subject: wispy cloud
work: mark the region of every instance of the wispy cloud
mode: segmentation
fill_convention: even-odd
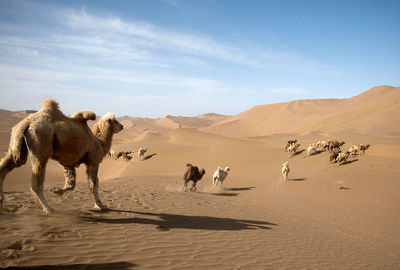
[[[93,43],[95,45],[110,46],[111,43],[116,43],[124,49],[149,50],[156,50],[162,52],[166,52],[191,55],[206,56],[240,64],[250,64],[252,62],[246,52],[242,49],[222,44],[210,38],[192,34],[184,34],[169,29],[165,29],[146,23],[130,22],[124,21],[117,17],[107,16],[109,17],[100,17],[91,15],[83,9],[78,12],[72,11],[65,13],[66,25],[70,28],[84,33],[96,41],[96,37],[101,37],[100,43]],[[92,43],[94,42],[88,39],[87,43]]]
[[[310,67],[314,70],[316,64],[290,52],[264,49],[243,48],[238,46],[226,45],[211,37],[190,33],[183,33],[153,25],[146,22],[125,21],[116,16],[110,15],[98,16],[91,14],[83,8],[79,10],[61,9],[63,10],[55,10],[50,14],[59,27],[49,35],[41,35],[25,37],[14,35],[15,31],[8,31],[9,35],[1,38],[1,47],[20,47],[45,53],[52,50],[57,51],[69,50],[88,55],[111,58],[128,61],[147,61],[153,65],[168,66],[176,66],[176,57],[189,57],[211,64],[216,60],[239,65],[256,68],[269,68],[276,69],[300,66],[304,69]],[[2,28],[15,29],[19,27],[9,25]]]
[[[127,114],[129,110],[136,113],[129,104],[132,100],[141,100],[153,106],[162,99],[171,102],[173,108],[183,107],[194,100],[203,106],[202,110],[206,110],[209,104],[218,103],[205,97],[209,95],[224,94],[228,97],[248,92],[252,85],[242,81],[239,74],[231,74],[219,77],[208,70],[224,70],[234,66],[238,70],[263,70],[296,69],[322,72],[319,65],[298,55],[284,51],[245,47],[233,43],[227,44],[214,37],[162,27],[143,21],[126,21],[115,15],[107,14],[98,15],[83,8],[78,10],[52,7],[21,1],[21,8],[27,9],[32,16],[45,17],[46,23],[35,20],[32,25],[26,22],[0,22],[0,93],[3,94],[10,89],[25,97],[25,102],[31,102],[35,94],[38,99],[51,95],[66,99],[73,93],[80,97],[78,103],[93,95],[100,109],[108,101],[126,105],[125,109],[116,104],[115,109]],[[13,95],[9,95],[6,99],[0,100],[0,107],[6,107]],[[227,102],[219,108],[225,107],[225,112],[232,113],[234,107]],[[295,91],[291,87],[287,89],[272,90],[268,93],[277,93]],[[171,1],[170,5],[180,5],[180,1]],[[66,108],[74,109],[76,104]]]

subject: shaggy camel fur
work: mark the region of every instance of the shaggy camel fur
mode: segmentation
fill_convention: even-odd
[[[285,181],[288,180],[288,175],[290,171],[289,165],[288,162],[286,162],[282,164],[283,166],[281,172],[282,170],[282,174]]]
[[[336,159],[340,152],[340,149],[336,148],[335,148],[330,155],[330,162],[334,161],[334,163],[336,163]]]
[[[96,119],[96,115],[90,111],[78,111],[70,117],[64,115],[59,109],[58,103],[51,99],[44,99],[41,110],[28,116],[17,124],[12,131],[9,149],[7,154],[0,162],[0,206],[4,203],[3,182],[7,174],[27,161],[29,150],[32,166],[31,191],[41,205],[44,212],[48,213],[52,211],[43,194],[46,164],[50,158],[59,162],[64,167],[65,184],[63,189],[55,187],[50,189],[59,196],[75,188],[76,176],[75,168],[84,163],[87,167],[86,172],[88,177],[89,187],[94,197],[96,210],[105,208],[98,196],[98,172],[99,164],[110,149],[113,135],[124,128],[116,119],[114,115],[109,113],[102,117],[93,127],[91,132],[86,121]]]
[[[110,150],[108,153],[109,156],[114,159],[118,159],[119,158],[118,153],[113,150]]]
[[[225,169],[223,169],[219,166],[215,172],[214,171],[213,180],[213,184],[215,187],[218,183],[219,182],[220,184],[221,189],[222,187],[223,182],[227,176],[230,169],[229,167],[225,167]]]
[[[323,140],[324,141],[318,141],[316,145],[316,147],[317,151],[320,147],[322,151],[325,151],[327,149],[329,145],[329,140],[328,142]]]
[[[307,153],[309,157],[310,156],[318,152],[317,151],[315,144],[310,144],[307,149]]]
[[[359,146],[355,145],[354,145],[350,147],[348,151],[349,152],[354,156],[357,155],[360,149],[359,150]]]
[[[297,154],[297,148],[301,145],[298,143],[295,143],[291,144],[288,148],[289,155],[293,156],[293,155]]]
[[[364,145],[365,144],[360,144],[359,148],[362,153],[365,154],[365,150],[367,150],[370,146],[370,144]]]
[[[336,162],[339,163],[339,167],[342,164],[346,163],[348,158],[349,158],[350,154],[351,153],[347,151],[344,153],[339,153],[337,157],[336,158]]]
[[[289,140],[289,142],[288,140],[285,148],[285,152],[289,152],[288,151],[289,146],[290,146],[297,143],[297,140]]]
[[[133,152],[131,151],[122,151],[121,154],[120,158],[121,156],[123,160],[128,162],[129,161],[133,158],[130,154]]]
[[[345,143],[343,140],[342,142],[336,141],[331,141],[329,144],[329,148],[328,148],[330,152],[332,152],[334,148],[339,148],[345,144]]]
[[[115,152],[114,150],[110,150],[108,154],[110,157],[116,160],[118,160],[120,158],[124,159],[122,160],[128,161],[132,159],[132,156],[130,154],[134,153],[131,151],[123,151]]]
[[[191,191],[197,190],[196,186],[197,182],[197,181],[201,180],[202,176],[205,174],[205,170],[203,168],[200,170],[199,171],[198,167],[192,165],[188,163],[186,164],[187,168],[187,169],[183,177],[184,183],[184,190],[187,191],[187,184],[190,180],[191,181],[193,182],[192,187],[188,190]]]
[[[147,150],[147,148],[140,148],[138,151],[138,156],[140,160],[142,160],[144,155]]]

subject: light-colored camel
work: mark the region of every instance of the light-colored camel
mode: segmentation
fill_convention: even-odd
[[[213,184],[215,187],[218,183],[219,182],[220,184],[221,189],[222,187],[222,185],[230,170],[230,168],[229,167],[225,167],[225,169],[222,169],[219,165],[217,169],[214,173],[213,176]]]
[[[64,167],[65,184],[63,189],[55,187],[50,190],[61,196],[66,192],[75,189],[76,175],[75,168],[84,163],[87,167],[86,171],[90,189],[94,197],[96,209],[105,209],[98,195],[98,169],[101,162],[110,149],[113,135],[123,129],[122,125],[116,120],[114,114],[108,113],[92,126],[92,132],[87,124],[87,120],[96,120],[96,114],[90,111],[78,111],[70,117],[64,115],[59,109],[57,102],[49,98],[43,101],[41,110],[28,116],[17,124],[12,131],[9,149],[7,154],[0,162],[0,208],[4,203],[3,182],[7,174],[15,168],[22,166],[27,160],[29,150],[31,154],[32,172],[30,189],[41,205],[44,212],[48,213],[52,211],[43,194],[46,164],[50,158],[59,162]]]
[[[285,181],[288,180],[288,175],[290,171],[289,164],[290,163],[286,162],[281,165],[283,166],[281,171],[284,179]]]

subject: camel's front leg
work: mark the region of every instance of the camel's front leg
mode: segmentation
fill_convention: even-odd
[[[183,191],[187,191],[187,181],[185,180],[184,179],[185,183],[184,181]]]
[[[190,191],[196,191],[197,189],[196,184],[198,183],[195,181],[193,181],[192,188],[191,186]]]
[[[74,190],[76,183],[76,172],[75,167],[70,167],[64,166],[64,173],[65,181],[64,188],[60,189],[62,188],[54,187],[49,190],[60,196],[64,195],[65,192]]]
[[[99,197],[98,192],[98,167],[100,166],[96,165],[88,165],[87,168],[86,172],[87,174],[89,185],[89,187],[94,196],[95,204],[95,209],[102,210],[106,209],[106,206],[104,206]]]

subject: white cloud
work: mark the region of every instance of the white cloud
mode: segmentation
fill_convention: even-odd
[[[73,11],[66,12],[64,16],[66,19],[66,26],[77,31],[85,33],[84,38],[89,34],[103,37],[102,45],[108,45],[112,42],[120,42],[125,48],[130,47],[143,48],[191,55],[206,56],[240,64],[252,64],[246,52],[242,49],[222,44],[210,38],[197,35],[180,33],[169,29],[165,29],[146,23],[128,22],[116,17],[102,17],[91,15],[83,9],[79,12]]]

